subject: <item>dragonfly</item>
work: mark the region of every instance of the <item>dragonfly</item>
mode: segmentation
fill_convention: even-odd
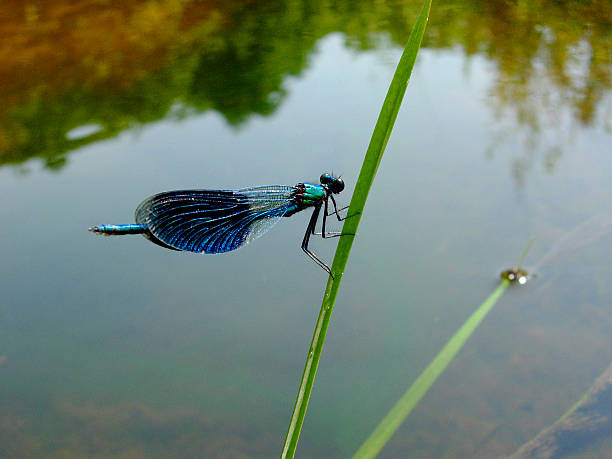
[[[341,178],[328,173],[322,173],[319,184],[300,182],[293,186],[277,185],[268,185],[229,190],[182,190],[162,192],[145,199],[135,210],[135,224],[107,225],[92,226],[89,231],[107,236],[141,234],[152,242],[167,249],[209,254],[225,253],[235,250],[266,233],[283,217],[289,217],[308,208],[313,209],[301,246],[306,255],[333,277],[330,268],[308,247],[311,235],[318,235],[324,238],[344,236],[348,233],[326,231],[326,217],[335,216],[339,222],[349,217],[341,217],[339,213],[349,207],[338,208],[334,195],[342,192],[345,186]],[[314,228],[323,209],[321,231],[317,233]],[[334,209],[330,213],[330,201]]]

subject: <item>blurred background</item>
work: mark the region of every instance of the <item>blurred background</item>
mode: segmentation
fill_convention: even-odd
[[[348,204],[382,101],[422,2],[409,0],[353,1],[20,1],[7,0],[0,16],[0,455],[4,457],[274,457],[280,454],[327,276],[298,249],[309,217],[305,212],[284,220],[260,240],[231,254],[204,256],[167,251],[139,237],[99,238],[86,231],[90,225],[133,222],[134,209],[146,196],[174,188],[222,188],[317,180],[322,171],[341,174],[347,186],[337,201]],[[612,94],[612,1],[462,1],[434,2],[420,54],[360,225],[340,291],[297,453],[298,457],[349,457],[460,325],[497,285],[499,272],[513,266],[530,237],[535,239],[524,265],[539,275],[522,287],[510,289],[383,451],[381,457],[495,457],[510,454],[567,411],[612,361],[612,236]],[[600,457],[612,448],[612,438],[604,436],[574,446],[577,457]],[[331,262],[335,240],[311,243],[321,258]]]

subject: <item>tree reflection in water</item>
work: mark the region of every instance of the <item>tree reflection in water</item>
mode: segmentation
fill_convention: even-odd
[[[240,125],[253,114],[268,115],[274,112],[285,96],[283,83],[288,75],[299,75],[308,67],[308,57],[319,39],[336,30],[345,34],[347,45],[360,51],[378,46],[377,36],[384,33],[397,45],[406,41],[418,2],[391,0],[380,2],[265,2],[239,1],[131,2],[124,4],[56,2],[33,1],[26,4],[12,0],[4,8],[7,13],[0,18],[0,102],[3,108],[0,118],[0,165],[21,163],[33,157],[43,158],[48,168],[61,168],[67,153],[84,145],[113,136],[137,124],[215,110],[231,125]],[[467,56],[483,55],[496,66],[497,75],[491,98],[493,109],[501,116],[510,112],[511,126],[502,127],[502,132],[516,132],[517,123],[523,130],[524,154],[513,163],[518,181],[533,161],[533,153],[542,125],[555,123],[566,108],[571,114],[571,121],[591,126],[605,119],[598,109],[611,84],[610,2],[544,1],[526,2],[482,1],[444,1],[433,10],[423,48],[442,49],[460,46]],[[544,165],[552,169],[562,155],[564,138],[544,153]],[[68,138],[69,131],[87,124],[100,124],[101,130],[83,138]]]

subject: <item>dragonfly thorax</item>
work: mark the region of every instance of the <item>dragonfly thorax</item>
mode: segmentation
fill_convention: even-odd
[[[342,179],[337,178],[330,174],[325,173],[320,176],[320,184],[301,182],[295,185],[293,193],[293,197],[294,207],[287,210],[284,216],[288,217],[307,208],[311,207],[320,208],[325,201],[325,209],[327,209],[327,201],[331,198],[333,202],[332,194],[339,194],[344,188],[344,183]]]
[[[302,208],[314,206],[319,204],[328,197],[328,191],[324,186],[310,183],[298,183],[295,188],[294,201]]]

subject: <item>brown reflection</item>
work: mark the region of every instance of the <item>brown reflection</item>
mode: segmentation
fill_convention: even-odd
[[[597,104],[611,84],[612,22],[612,2],[550,1],[540,1],[525,2],[492,1],[488,2],[468,1],[447,2],[432,10],[431,28],[441,23],[433,40],[436,47],[461,44],[468,55],[483,53],[496,64],[499,76],[496,92],[502,103],[514,103],[528,99],[535,88],[530,86],[537,75],[546,76],[560,92],[560,96],[574,107],[576,118],[588,125],[594,120]],[[520,116],[528,117],[527,110]]]
[[[0,453],[1,457],[90,458],[110,457],[133,458],[156,457],[268,457],[278,450],[278,438],[269,436],[264,428],[260,432],[253,422],[248,426],[243,420],[229,419],[205,415],[195,409],[183,407],[156,408],[140,403],[107,404],[90,402],[78,403],[65,401],[45,408],[48,420],[37,415],[37,409],[20,406],[4,406],[0,415]]]
[[[380,2],[328,1],[303,2],[267,1],[172,0],[119,2],[106,0],[9,2],[4,2],[0,30],[0,164],[20,163],[32,157],[43,157],[50,168],[62,166],[66,152],[95,141],[108,138],[135,124],[146,123],[169,116],[171,107],[181,106],[172,116],[213,109],[222,114],[230,124],[239,124],[253,114],[271,114],[284,98],[283,81],[286,76],[300,74],[307,65],[307,57],[318,39],[333,31],[344,32],[348,45],[362,50],[377,46],[377,34],[387,33],[397,45],[405,43],[421,0],[388,0]],[[446,48],[460,45],[466,54],[483,54],[496,65],[498,76],[493,95],[497,110],[512,109],[518,123],[537,133],[542,123],[543,109],[557,113],[560,107],[570,107],[574,118],[586,126],[597,122],[598,107],[611,82],[612,2],[551,1],[515,2],[446,1],[434,6],[423,46],[431,48]],[[84,138],[70,139],[65,135],[77,127],[97,123],[102,129]],[[558,146],[544,159],[551,168],[562,152]],[[520,172],[532,160],[524,158],[514,165]]]
[[[162,79],[180,76],[167,73],[166,69],[177,54],[186,52],[218,29],[222,19],[212,1],[199,5],[205,8],[194,8],[194,2],[161,1],[157,2],[62,1],[58,2],[33,1],[29,2],[10,1],[3,4],[4,15],[0,19],[0,102],[3,108],[0,118],[0,163],[17,163],[34,156],[45,157],[50,168],[61,165],[64,152],[96,140],[113,136],[134,122],[146,122],[163,116],[171,102],[164,97]],[[65,137],[68,131],[83,124],[98,121],[103,127],[102,131],[85,139],[70,141]]]
[[[513,139],[517,149],[512,153],[511,171],[516,183],[521,185],[530,170],[538,163],[548,172],[553,171],[568,144],[572,143],[572,134],[582,126],[598,125],[608,130],[609,117],[601,103],[612,84],[612,2],[586,2],[562,0],[556,1],[513,2],[497,1],[487,2],[465,1],[445,2],[432,12],[431,26],[436,27],[436,23],[446,24],[438,29],[439,35],[432,37],[437,46],[461,45],[468,55],[485,55],[495,66],[496,75],[489,101],[500,124],[499,140],[504,139],[507,144]],[[491,154],[502,145],[495,140],[487,153]]]

